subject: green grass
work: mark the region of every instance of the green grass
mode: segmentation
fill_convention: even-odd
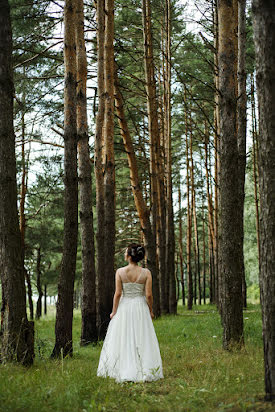
[[[222,330],[218,313],[213,306],[195,307],[191,313],[179,306],[179,316],[165,316],[153,322],[159,341],[163,361],[164,379],[156,382],[137,384],[131,383],[117,384],[111,379],[97,378],[96,372],[101,345],[84,347],[79,346],[81,319],[79,311],[76,311],[74,321],[74,356],[64,360],[63,364],[58,360],[49,360],[49,356],[54,345],[54,314],[52,313],[35,323],[36,355],[34,365],[27,369],[19,365],[10,364],[0,365],[0,410],[7,412],[27,411],[32,412],[71,411],[69,412],[114,411],[141,412],[166,411],[255,411],[274,410],[272,406],[261,401],[264,395],[264,383],[260,311],[259,306],[250,305],[244,314],[245,330],[245,348],[240,352],[227,352],[222,350],[221,345]]]

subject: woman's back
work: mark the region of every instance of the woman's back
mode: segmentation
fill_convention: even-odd
[[[138,283],[145,284],[147,279],[147,269],[137,266],[133,267],[128,266],[124,267],[119,268],[119,275],[122,282],[123,283]]]

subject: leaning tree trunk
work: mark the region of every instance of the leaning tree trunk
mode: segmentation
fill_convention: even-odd
[[[157,276],[156,244],[153,240],[153,234],[150,219],[150,212],[148,209],[144,200],[139,180],[137,163],[134,149],[124,112],[123,101],[119,88],[117,76],[115,82],[115,100],[120,129],[127,155],[130,173],[131,184],[135,203],[145,241],[144,243],[147,257],[147,266],[152,275],[153,297],[154,297],[153,304],[153,309],[155,317],[160,317],[160,297],[158,284],[155,280]]]
[[[239,187],[237,132],[236,121],[237,99],[237,46],[236,41],[238,0],[229,1],[225,0],[220,0],[218,4],[219,36],[219,52],[218,59],[219,63],[220,111],[220,162],[221,166],[220,175],[220,226],[221,242],[220,246],[221,266],[221,283],[220,287],[221,297],[221,312],[223,327],[223,347],[227,349],[242,346],[243,342],[243,312],[241,264],[242,247],[241,240],[239,206],[240,208]]]
[[[64,11],[64,53],[65,75],[64,104],[64,146],[65,150],[64,169],[64,181],[65,185],[64,202],[64,227],[63,252],[60,275],[58,285],[58,295],[55,330],[55,346],[52,353],[52,357],[59,357],[63,351],[63,356],[72,355],[73,351],[72,336],[73,306],[73,301],[74,283],[76,264],[77,243],[78,229],[78,198],[77,163],[77,137],[76,114],[76,56],[75,33],[75,3],[71,0],[66,0]]]
[[[87,99],[86,95],[87,73],[87,61],[84,34],[84,19],[83,0],[76,0],[76,51],[77,73],[77,125],[78,147],[79,184],[80,206],[81,244],[82,250],[82,301],[81,310],[82,316],[81,339],[81,344],[85,344],[97,341],[96,308],[96,284],[95,261],[94,233],[93,220],[92,187],[92,170],[90,156],[87,117]]]
[[[95,172],[96,194],[97,228],[96,234],[97,254],[96,268],[98,289],[97,290],[98,297],[97,308],[98,333],[100,338],[103,339],[105,335],[106,328],[104,326],[104,321],[108,314],[108,307],[106,307],[105,292],[105,259],[104,236],[104,196],[103,151],[104,143],[103,128],[105,108],[104,67],[104,38],[105,16],[105,1],[98,1],[97,4],[97,75],[98,95],[98,109],[96,121],[95,146]]]
[[[245,12],[246,6],[246,0],[239,0],[238,15],[238,93],[237,116],[237,131],[239,160],[239,175],[240,205],[239,209],[240,213],[239,223],[240,221],[241,242],[243,248],[244,241],[244,210],[245,188],[246,153],[246,75],[245,67],[246,37],[246,16]],[[244,261],[244,255],[242,252],[241,257],[241,268],[242,284],[243,306],[247,307],[246,285]]]
[[[275,259],[275,115],[275,5],[273,0],[253,0],[252,6],[253,16],[254,37],[256,54],[256,73],[259,107],[259,128],[261,139],[259,139],[259,174],[260,196],[260,284],[262,311],[264,351],[265,377],[266,400],[275,400],[275,303],[274,299],[275,283],[275,269],[274,265]]]
[[[26,365],[32,364],[34,355],[34,335],[33,322],[28,322],[26,310],[26,300],[24,274],[24,265],[23,252],[19,226],[17,206],[16,164],[15,153],[15,139],[13,125],[13,95],[14,91],[12,67],[12,37],[9,4],[7,0],[0,0],[0,23],[1,27],[0,34],[0,246],[1,258],[0,269],[2,284],[2,295],[4,299],[1,310],[3,317],[2,331],[3,333],[0,360],[15,360]]]
[[[259,176],[258,171],[259,171],[258,166],[258,159],[259,155],[258,150],[258,130],[257,126],[256,115],[254,89],[254,82],[253,75],[251,75],[251,95],[252,117],[252,130],[253,150],[252,148],[253,160],[254,193],[254,197],[256,216],[256,230],[257,238],[258,258],[258,262],[260,262],[260,245],[259,212],[259,198],[258,194],[259,190],[258,180]]]

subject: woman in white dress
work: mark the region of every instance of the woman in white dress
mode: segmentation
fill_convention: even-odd
[[[128,381],[139,382],[156,380],[163,378],[162,365],[158,342],[155,332],[152,320],[154,316],[152,308],[153,301],[152,290],[152,281],[151,272],[137,265],[143,259],[145,253],[144,248],[140,245],[132,243],[126,250],[125,255],[125,260],[128,261],[128,265],[117,270],[116,275],[116,288],[114,296],[112,313],[110,315],[111,320],[109,324],[101,353],[97,372],[97,376],[107,377],[108,376],[113,378],[118,382]]]

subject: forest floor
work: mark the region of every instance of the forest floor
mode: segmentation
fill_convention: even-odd
[[[0,365],[0,411],[11,412],[66,412],[119,411],[123,412],[184,411],[216,412],[229,411],[275,411],[275,404],[263,403],[264,391],[264,379],[260,308],[256,305],[250,305],[244,314],[245,334],[245,348],[239,352],[228,352],[221,349],[222,331],[219,315],[214,306],[207,305],[195,308],[190,312],[180,306],[178,316],[165,316],[153,322],[158,338],[163,361],[164,379],[151,383],[131,383],[117,384],[113,379],[97,378],[96,373],[101,345],[82,347],[79,344],[81,321],[80,310],[75,311],[74,324],[74,356],[63,360],[50,360],[49,356],[54,345],[54,314],[52,313],[35,322],[35,336],[36,356],[34,365],[29,368],[10,364]]]

